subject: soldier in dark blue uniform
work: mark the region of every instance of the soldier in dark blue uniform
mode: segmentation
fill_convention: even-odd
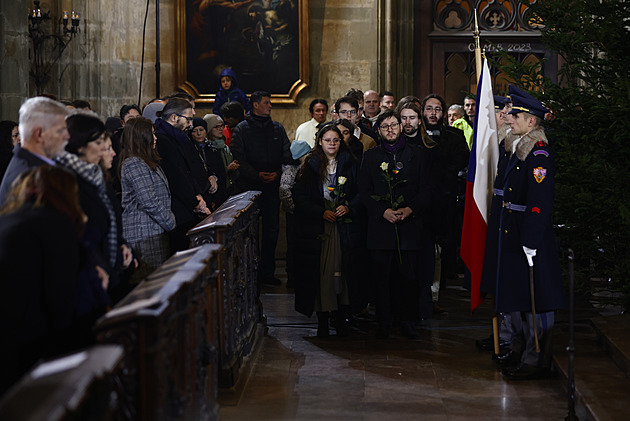
[[[554,194],[554,159],[541,124],[545,114],[549,112],[539,101],[520,89],[510,85],[509,92],[513,104],[507,120],[512,129],[504,141],[505,152],[499,161],[487,237],[484,266],[481,283],[481,291],[495,296],[495,311],[510,313],[514,329],[522,332],[524,343],[519,365],[514,368],[506,368],[503,372],[506,377],[516,380],[546,377],[551,361],[550,355],[551,331],[554,321],[554,311],[564,307],[565,299],[557,247],[551,219]],[[529,277],[529,258],[534,262],[534,291],[537,334],[540,344],[540,352],[536,352]]]

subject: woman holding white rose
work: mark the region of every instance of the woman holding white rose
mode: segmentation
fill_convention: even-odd
[[[357,164],[342,140],[342,134],[336,126],[329,124],[320,129],[317,135],[317,144],[309,154],[301,168],[293,192],[297,222],[299,228],[295,260],[296,271],[295,292],[295,309],[310,317],[315,310],[318,316],[318,337],[325,337],[329,335],[328,324],[329,312],[336,312],[337,328],[337,336],[345,336],[349,333],[347,321],[350,315],[350,298],[353,286],[348,284],[348,276],[353,270],[349,266],[348,254],[361,236],[359,232],[361,225],[356,222],[360,215],[360,205],[357,193]]]

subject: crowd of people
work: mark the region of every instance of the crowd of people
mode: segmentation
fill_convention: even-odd
[[[332,317],[337,336],[348,336],[351,318],[375,304],[377,338],[387,339],[395,328],[408,338],[417,338],[419,322],[445,310],[437,305],[441,281],[457,274],[464,178],[475,111],[474,98],[466,98],[464,106],[448,106],[439,95],[407,96],[395,103],[393,93],[352,89],[330,106],[326,99],[314,99],[308,107],[312,118],[300,126],[291,142],[283,125],[271,118],[271,93],[256,90],[248,99],[235,90],[235,75],[226,72],[213,114],[196,117],[194,98],[182,92],[140,106],[122,105],[119,116],[104,119],[90,110],[86,102],[72,104],[45,97],[28,98],[19,110],[19,123],[2,122],[0,205],[0,292],[3,302],[0,319],[11,340],[2,350],[3,361],[12,362],[1,386],[4,390],[38,359],[93,342],[91,326],[114,303],[176,251],[188,248],[187,231],[217,209],[230,195],[249,190],[261,190],[259,205],[262,220],[259,277],[264,284],[277,285],[275,256],[279,233],[281,203],[286,217],[288,287],[295,289],[295,310],[308,316],[317,313],[319,338],[329,336]],[[551,176],[552,169],[534,172],[538,184]],[[503,125],[508,119],[506,110],[497,107],[497,121]],[[541,145],[534,154],[550,156]],[[507,306],[501,312],[525,311]],[[497,104],[510,102],[497,97]]]

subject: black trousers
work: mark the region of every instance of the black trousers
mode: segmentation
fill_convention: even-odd
[[[374,293],[375,299],[377,320],[380,325],[387,327],[391,327],[393,321],[412,322],[432,317],[432,307],[431,288],[434,268],[434,254],[432,248],[426,251],[401,251],[402,263],[397,250],[370,250],[373,265],[375,289]]]

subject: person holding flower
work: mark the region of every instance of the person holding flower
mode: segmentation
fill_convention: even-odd
[[[328,320],[330,312],[336,312],[335,317],[337,321],[337,336],[345,336],[349,333],[347,321],[350,315],[350,292],[347,277],[353,270],[347,267],[347,255],[352,249],[360,235],[357,231],[360,226],[352,219],[357,216],[360,203],[357,196],[357,164],[344,143],[341,132],[335,125],[329,124],[320,129],[316,138],[316,145],[307,157],[299,172],[293,194],[298,229],[295,256],[296,277],[295,282],[295,310],[310,317],[315,310],[318,317],[317,337],[329,336]]]
[[[433,191],[432,168],[426,152],[414,145],[408,144],[401,134],[401,120],[399,114],[392,110],[386,110],[378,116],[378,127],[381,143],[378,147],[365,151],[359,177],[359,195],[368,212],[367,244],[373,268],[378,328],[377,337],[383,339],[389,337],[394,321],[399,322],[404,335],[410,338],[417,338],[416,322],[420,319],[430,318],[432,314],[431,287],[433,275],[434,251],[430,228],[432,221],[428,218]]]

